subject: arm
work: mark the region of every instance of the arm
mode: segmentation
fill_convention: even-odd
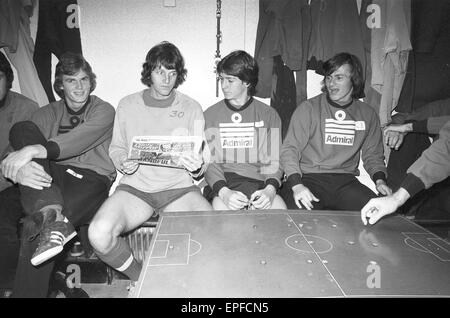
[[[234,191],[229,188],[228,187],[224,173],[219,163],[217,162],[216,151],[221,151],[221,149],[215,147],[213,142],[209,139],[207,139],[211,141],[210,145],[212,150],[211,155],[212,155],[211,160],[212,160],[207,169],[205,175],[205,179],[210,186],[213,190],[224,203],[228,207],[233,210],[238,210],[243,208],[248,202],[247,197],[242,193],[238,191]],[[211,127],[206,134],[211,136]]]
[[[103,102],[94,108],[85,121],[67,133],[56,136],[49,140],[49,146],[47,146],[48,156],[49,159],[63,159],[78,156],[99,145],[109,138],[112,130],[115,112],[113,107],[107,103]]]
[[[435,101],[422,106],[410,114],[403,113],[399,113],[393,116],[392,123],[388,126],[384,132],[385,139],[387,145],[398,150],[403,141],[404,135],[409,132],[432,134],[438,134],[440,130],[450,118],[450,98],[444,99]]]
[[[2,161],[1,166],[2,173],[4,177],[10,179],[15,183],[17,182],[17,174],[20,169],[27,164],[34,158],[41,159],[47,158],[47,151],[45,147],[41,145],[29,145],[31,146],[26,146],[19,150],[11,153]]]
[[[403,138],[398,138],[395,136],[403,136],[406,134],[411,132],[416,133],[421,133],[434,135],[439,133],[440,129],[450,120],[450,116],[442,116],[438,117],[431,117],[427,119],[422,120],[403,124],[391,124],[384,129],[384,135],[386,139],[386,143],[393,148],[398,149],[402,142]]]
[[[189,130],[191,135],[196,136],[202,136],[202,146],[199,155],[191,158],[186,158],[185,166],[188,171],[194,179],[198,179],[202,177],[207,169],[211,159],[210,149],[208,145],[207,138],[205,134],[205,119],[200,105],[195,103],[193,115],[190,121],[190,125]]]
[[[208,127],[214,124],[207,123],[207,128],[205,131],[206,138],[210,149],[211,161],[205,173],[205,179],[208,184],[223,202],[228,207],[233,210],[238,210],[243,208],[248,202],[248,200],[246,196],[240,192],[231,190],[227,185],[227,182],[221,164],[222,148],[220,144],[220,138],[219,129],[216,127]]]
[[[262,166],[261,167],[261,172],[265,177],[265,186],[263,189],[255,191],[251,196],[250,200],[255,208],[260,209],[270,209],[275,198],[277,190],[281,185],[281,180],[283,173],[280,166],[280,155],[282,143],[281,133],[282,135],[282,125],[281,120],[278,114],[275,110],[271,110],[266,119],[267,123],[267,136],[261,149],[267,153],[268,163]],[[264,158],[264,153],[260,156]]]
[[[408,174],[402,183],[400,189],[392,195],[382,198],[371,199],[361,211],[362,221],[366,226],[367,222],[366,218],[369,218],[369,224],[374,224],[382,217],[394,212],[409,199],[409,197],[413,196],[421,190],[441,181],[450,176],[450,122],[448,122],[441,130],[439,139],[432,144],[428,149],[424,151],[422,155],[408,170]]]
[[[123,173],[130,174],[137,169],[136,165],[132,165],[132,161],[127,161],[128,153],[129,146],[128,145],[125,125],[122,122],[124,119],[123,109],[120,103],[116,111],[113,127],[113,131],[112,138],[109,148],[109,155],[116,169]],[[122,165],[126,162],[129,162],[129,164]]]
[[[300,166],[301,153],[307,145],[310,133],[311,119],[311,106],[308,101],[306,101],[297,107],[292,116],[291,119],[287,134],[283,143],[280,156],[282,169],[284,170],[291,187],[301,183],[301,176],[302,174]]]
[[[361,149],[361,156],[363,163],[365,169],[371,177],[375,184],[377,191],[385,195],[392,193],[390,188],[386,184],[386,167],[384,161],[384,152],[381,128],[379,121],[375,112],[371,112],[371,116],[369,121],[366,124],[368,130],[366,138]]]
[[[409,199],[410,195],[404,188],[400,187],[394,194],[384,197],[371,199],[361,210],[361,219],[364,225],[370,224],[374,224],[381,218],[394,212],[401,206]]]
[[[413,196],[419,191],[424,188],[427,189],[436,183],[441,181],[450,175],[450,120],[441,130],[439,134],[439,138],[427,149],[421,155],[407,170],[408,175],[403,182],[402,185]]]
[[[302,174],[300,166],[300,161],[302,152],[307,145],[309,139],[312,120],[312,105],[307,101],[299,105],[294,112],[289,125],[288,131],[282,146],[281,155],[280,154],[282,168],[285,172],[287,177],[287,184],[292,188],[295,204],[302,210],[302,203],[306,209],[311,210],[312,208],[312,200],[317,202],[320,200],[315,197],[307,187],[302,184],[301,178]]]
[[[205,132],[206,137],[211,153],[211,161],[205,173],[205,179],[208,184],[223,202],[228,207],[233,210],[238,210],[244,207],[247,203],[247,197],[240,192],[234,191],[228,188],[225,176],[222,168],[220,164],[220,155],[222,151],[220,144],[220,140],[219,129],[214,127],[209,127]]]

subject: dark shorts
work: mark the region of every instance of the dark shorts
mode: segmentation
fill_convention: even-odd
[[[197,192],[201,193],[200,189],[194,185],[188,187],[176,189],[167,190],[158,192],[150,193],[141,191],[131,186],[125,184],[121,184],[117,186],[116,191],[119,190],[127,192],[132,194],[136,196],[141,199],[149,205],[154,209],[154,214],[157,215],[168,205],[173,202],[190,192]]]
[[[242,176],[235,173],[227,172],[224,173],[227,183],[227,187],[235,191],[239,191],[246,195],[250,200],[251,195],[256,191],[265,188],[265,181],[255,179]],[[211,203],[214,197],[219,195],[209,186],[205,186],[203,193],[203,196]]]
[[[378,196],[369,188],[360,182],[353,174],[331,173],[310,173],[302,175],[302,183],[321,201],[317,202],[312,202],[313,206],[313,210],[339,210],[360,211],[369,200]],[[299,209],[294,201],[291,188],[288,184],[284,184],[281,193],[282,198],[285,200],[288,209]]]

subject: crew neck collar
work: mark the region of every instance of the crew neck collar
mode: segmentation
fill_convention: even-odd
[[[337,108],[345,109],[349,107],[353,102],[353,98],[349,103],[342,105],[341,105],[335,102],[330,99],[328,94],[326,94],[326,98],[328,103],[333,106]]]
[[[164,108],[168,107],[172,105],[175,99],[175,91],[174,89],[168,97],[169,98],[163,99],[156,99],[150,95],[150,89],[146,89],[143,93],[143,97],[144,103],[146,106],[153,107]]]
[[[253,101],[253,97],[250,97],[250,98],[244,105],[239,108],[236,107],[231,104],[228,99],[224,99],[224,101],[227,107],[231,110],[237,112],[242,111],[249,107],[250,105]]]

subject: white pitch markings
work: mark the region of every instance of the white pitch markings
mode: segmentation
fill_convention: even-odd
[[[347,295],[342,288],[337,280],[331,272],[328,267],[323,261],[324,261],[320,256],[319,254],[314,248],[311,244],[308,243],[308,244],[313,251],[313,252],[316,256],[322,263],[325,269],[329,274],[336,285],[341,292],[344,297],[347,297]],[[302,232],[300,228],[296,226],[301,235],[306,242],[308,242],[308,239],[307,239],[305,234]],[[332,243],[327,240],[323,238],[324,240],[328,241],[331,245],[331,249],[332,251],[333,247]],[[287,242],[287,239],[284,241]],[[327,263],[329,262],[325,260]],[[328,252],[329,250],[325,251]],[[295,221],[294,224],[296,224]]]

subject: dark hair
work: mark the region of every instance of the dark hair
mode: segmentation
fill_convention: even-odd
[[[257,63],[253,57],[246,52],[241,50],[237,50],[232,52],[226,56],[219,62],[217,66],[217,70],[218,74],[223,73],[234,76],[238,77],[240,80],[249,84],[248,91],[248,95],[253,96],[256,92],[256,86],[258,82],[258,73],[259,69]]]
[[[152,85],[151,72],[158,67],[163,66],[167,69],[171,70],[175,70],[177,73],[177,78],[175,83],[174,88],[176,88],[184,82],[186,78],[187,72],[185,68],[184,60],[182,55],[178,48],[173,44],[167,41],[163,41],[150,49],[146,56],[145,62],[143,64],[143,69],[141,73],[141,82],[145,85],[149,87]]]
[[[94,90],[96,86],[96,75],[92,71],[92,69],[90,65],[84,58],[81,54],[74,53],[70,52],[66,52],[60,57],[59,61],[56,66],[55,73],[55,80],[53,86],[56,93],[62,98],[64,98],[63,83],[63,75],[73,75],[77,74],[82,69],[89,77],[91,87],[90,92]]]
[[[364,97],[364,78],[362,66],[360,61],[358,57],[349,53],[344,52],[335,55],[323,64],[324,75],[324,79],[322,82],[322,92],[328,92],[325,83],[325,78],[330,75],[343,65],[348,64],[351,69],[351,81],[353,86],[352,97],[356,99]]]
[[[5,75],[7,83],[6,88],[7,90],[11,89],[14,78],[13,70],[12,69],[11,65],[5,55],[1,52],[0,53],[0,71],[2,71]]]

